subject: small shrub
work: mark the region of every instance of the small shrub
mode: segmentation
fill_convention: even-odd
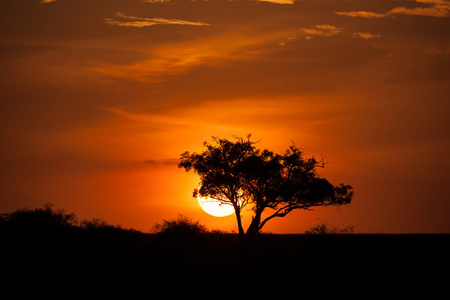
[[[309,229],[304,232],[306,234],[352,234],[354,231],[354,226],[348,226],[344,228],[340,229],[339,227],[335,226],[332,227],[328,226],[327,222],[325,221],[323,222],[313,226]]]

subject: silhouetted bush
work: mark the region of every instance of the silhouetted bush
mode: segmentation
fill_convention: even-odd
[[[223,236],[221,235],[231,234],[228,232],[223,230],[217,229],[212,229],[214,230],[210,230],[208,233],[212,235]]]
[[[162,224],[156,223],[152,230],[152,232],[162,235],[189,236],[203,234],[208,233],[207,227],[199,223],[199,221],[195,221],[188,217],[184,216],[180,214],[177,219],[173,220],[164,220]]]
[[[348,226],[344,228],[340,229],[339,227],[335,226],[332,227],[328,226],[327,221],[323,222],[313,226],[309,229],[304,232],[306,234],[352,234],[354,231],[354,226]]]
[[[105,220],[97,218],[90,220],[85,220],[79,221],[74,213],[66,213],[64,209],[55,210],[52,204],[46,204],[43,208],[33,209],[21,209],[8,213],[0,214],[0,230],[12,233],[26,232],[44,234],[55,232],[67,232],[70,230],[71,232],[80,231],[92,233],[106,233],[110,234],[117,233],[141,233],[134,229],[126,229],[119,225],[114,225],[108,224]]]
[[[105,220],[97,218],[93,218],[95,219],[88,220],[84,220],[80,222],[80,227],[88,231],[104,232],[105,233],[107,232],[112,233],[116,232],[117,233],[129,233],[138,232],[137,230],[133,229],[126,229],[124,228],[120,225],[112,225],[106,222]]]
[[[36,231],[46,231],[60,229],[65,229],[73,227],[77,225],[78,221],[74,213],[69,214],[62,210],[54,210],[52,204],[45,204],[44,208],[40,208],[32,210],[28,209],[22,209],[9,213],[2,214],[0,224],[5,229]]]

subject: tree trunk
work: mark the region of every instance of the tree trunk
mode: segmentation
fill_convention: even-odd
[[[246,234],[245,233],[242,226],[241,218],[240,214],[240,210],[235,208],[235,213],[237,220],[239,236],[242,237]]]
[[[256,211],[255,215],[247,231],[246,236],[247,236],[251,237],[256,235],[259,231],[259,227],[261,220],[261,211]]]

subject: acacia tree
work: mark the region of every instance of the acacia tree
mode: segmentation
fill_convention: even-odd
[[[311,210],[312,207],[333,205],[338,206],[351,203],[353,194],[351,186],[342,184],[334,186],[325,179],[318,176],[316,169],[325,167],[324,159],[305,158],[302,152],[293,144],[281,155],[265,149],[261,150],[255,147],[256,142],[252,142],[250,134],[246,139],[235,137],[233,141],[213,137],[213,143],[204,142],[205,151],[197,153],[184,152],[181,156],[179,167],[188,171],[192,170],[201,177],[199,187],[194,190],[193,196],[207,197],[221,202],[221,204],[233,206],[240,236],[252,236],[258,233],[268,221],[276,217],[283,217],[296,209]],[[252,205],[253,216],[250,225],[245,233],[242,226],[241,213],[246,205]]]

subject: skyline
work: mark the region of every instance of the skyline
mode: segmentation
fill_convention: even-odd
[[[389,1],[307,1],[279,0],[267,1],[108,0],[5,0],[0,5],[1,133],[0,168],[1,213],[25,207],[34,208],[49,202],[84,219],[98,217],[112,223],[147,231],[157,222],[183,214],[203,222],[210,228],[229,230],[235,228],[235,217],[215,218],[202,211],[192,193],[199,180],[176,166],[183,151],[201,151],[203,141],[211,141],[211,135],[226,138],[251,134],[261,148],[282,152],[293,142],[309,156],[324,157],[329,162],[320,173],[334,184],[344,182],[354,187],[355,197],[348,207],[316,209],[312,212],[298,212],[267,225],[264,229],[276,233],[300,233],[324,219],[332,226],[355,226],[355,231],[395,233],[450,232],[448,177],[450,141],[448,112],[450,91],[450,2],[441,0]]]

